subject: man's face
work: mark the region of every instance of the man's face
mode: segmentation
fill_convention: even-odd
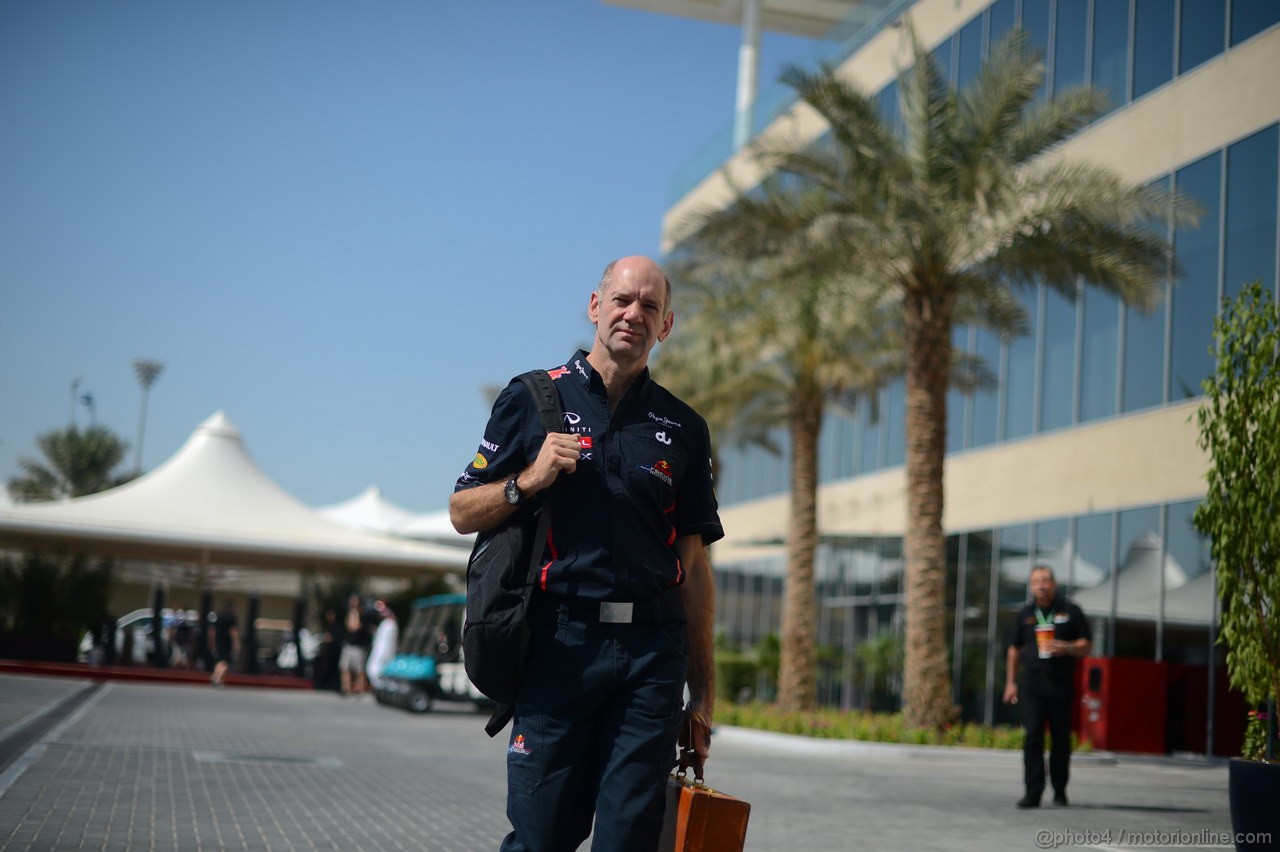
[[[597,343],[619,360],[645,360],[654,345],[669,334],[674,318],[667,308],[665,279],[656,267],[644,266],[620,267],[615,269],[613,278],[605,290],[592,293],[588,311],[589,318],[597,327]]]
[[[1056,589],[1056,584],[1050,572],[1045,570],[1034,570],[1030,576],[1030,585],[1033,596],[1037,604],[1041,606],[1047,605],[1053,600]]]

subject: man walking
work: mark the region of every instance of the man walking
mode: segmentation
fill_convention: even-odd
[[[1065,806],[1071,748],[1070,715],[1074,700],[1075,660],[1088,655],[1091,649],[1089,625],[1080,607],[1057,593],[1053,572],[1048,566],[1038,565],[1031,570],[1029,584],[1033,599],[1018,612],[1009,641],[1006,683],[1003,699],[1005,703],[1021,704],[1025,731],[1024,750],[1025,796],[1016,803],[1019,808],[1038,808],[1045,787],[1044,732],[1047,720],[1052,738],[1049,768],[1055,804]],[[1020,689],[1016,677],[1020,661],[1023,672]]]
[[[451,519],[460,534],[491,529],[530,501],[545,501],[553,511],[530,614],[533,636],[525,681],[515,706],[508,756],[507,813],[513,828],[501,847],[505,852],[574,850],[594,831],[593,849],[653,851],[661,828],[665,777],[672,767],[682,720],[693,720],[692,757],[697,768],[708,755],[714,696],[712,656],[713,585],[704,547],[723,536],[711,480],[709,434],[703,418],[649,377],[648,355],[673,329],[670,283],[657,263],[645,257],[627,257],[608,265],[586,311],[596,329],[590,352],[581,351],[550,372],[563,403],[566,432],[545,434],[525,385],[516,379],[497,398],[478,453],[458,481],[450,503]],[[686,682],[691,701],[682,707]]]

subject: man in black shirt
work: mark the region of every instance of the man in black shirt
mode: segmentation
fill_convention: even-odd
[[[1057,592],[1053,572],[1048,566],[1038,565],[1031,571],[1029,584],[1033,599],[1018,612],[1009,642],[1004,703],[1021,704],[1025,731],[1024,752],[1025,796],[1016,803],[1019,808],[1038,807],[1045,787],[1044,756],[1044,728],[1047,720],[1052,740],[1049,769],[1055,804],[1067,806],[1066,787],[1068,782],[1071,747],[1070,716],[1074,699],[1075,659],[1089,655],[1091,648],[1089,625],[1080,607]],[[1020,660],[1023,671],[1020,688],[1016,678]]]
[[[513,827],[502,850],[573,850],[594,831],[594,849],[651,851],[657,844],[664,804],[664,779],[672,767],[682,719],[693,720],[692,760],[699,770],[708,753],[714,698],[712,655],[713,584],[704,546],[723,536],[711,481],[709,433],[700,415],[648,377],[647,361],[653,346],[670,335],[673,325],[670,284],[660,267],[647,257],[627,257],[608,265],[586,313],[596,329],[590,353],[581,351],[550,373],[563,404],[566,432],[545,434],[525,385],[516,379],[498,396],[477,455],[457,482],[450,504],[451,520],[461,534],[493,528],[529,501],[547,501],[552,511],[530,616],[534,636],[525,681],[515,706],[508,756],[507,813]],[[686,682],[691,701],[682,707]]]

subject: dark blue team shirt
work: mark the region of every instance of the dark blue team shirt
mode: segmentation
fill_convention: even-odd
[[[705,422],[695,411],[651,379],[647,369],[631,384],[611,418],[604,382],[587,361],[587,353],[580,349],[568,363],[550,371],[564,408],[565,431],[577,435],[582,454],[574,474],[561,474],[546,494],[553,511],[538,586],[551,594],[615,601],[645,601],[684,581],[684,572],[673,545],[679,536],[700,535],[705,545],[724,537],[712,483],[709,434]],[[523,383],[514,378],[497,398],[476,457],[455,484],[455,491],[507,479],[532,464],[545,438],[531,395]]]

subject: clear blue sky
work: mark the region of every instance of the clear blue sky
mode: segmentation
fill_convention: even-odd
[[[240,427],[254,460],[287,491],[313,506],[339,502],[376,483],[388,498],[416,511],[443,510],[454,480],[475,452],[489,410],[482,389],[529,368],[554,366],[591,338],[584,307],[606,261],[630,253],[656,255],[670,174],[732,118],[739,31],[733,27],[606,6],[596,0],[344,1],[7,0],[0,4],[0,482],[18,473],[18,456],[37,456],[35,436],[69,422],[73,379],[95,399],[96,421],[135,443],[142,397],[130,361],[143,356],[166,364],[150,398],[142,465],[150,470],[175,452],[199,423],[221,408]],[[765,35],[761,85],[775,78],[779,66],[809,53],[804,40]],[[91,412],[81,403],[73,416],[86,426]]]

